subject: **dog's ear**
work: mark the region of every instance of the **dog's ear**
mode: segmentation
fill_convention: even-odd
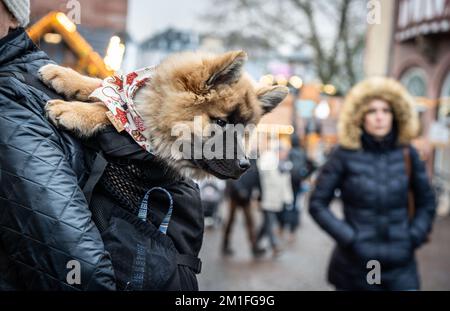
[[[263,113],[265,114],[273,110],[278,104],[284,100],[289,93],[289,89],[284,86],[272,86],[268,87],[263,87],[257,91],[257,97],[260,102],[263,109]]]
[[[244,64],[247,59],[247,54],[243,51],[231,51],[233,52],[228,52],[221,55],[212,60],[211,64],[209,64],[211,67],[211,74],[206,83],[207,87],[215,87],[221,84],[231,84],[239,80],[242,74],[242,69]]]

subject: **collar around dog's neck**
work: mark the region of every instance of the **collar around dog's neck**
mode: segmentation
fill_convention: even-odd
[[[137,143],[148,152],[152,154],[153,150],[149,138],[144,135],[145,126],[142,118],[136,109],[133,99],[138,89],[144,85],[151,79],[154,73],[154,67],[146,67],[125,75],[115,75],[107,78],[102,81],[102,85],[93,92],[89,97],[94,97],[102,101],[109,110],[106,114],[110,121],[114,125],[118,132],[125,130]]]

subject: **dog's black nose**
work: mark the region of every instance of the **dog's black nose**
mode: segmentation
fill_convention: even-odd
[[[238,163],[240,168],[241,169],[245,171],[249,169],[251,166],[251,165],[250,161],[246,158],[244,159],[240,159]]]

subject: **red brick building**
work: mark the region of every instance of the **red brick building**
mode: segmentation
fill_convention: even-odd
[[[450,97],[450,0],[400,0],[396,2],[394,17],[393,45],[390,71],[390,75],[402,81],[415,96],[437,99],[444,97]]]
[[[449,202],[450,198],[450,54],[450,0],[379,0],[380,23],[370,25],[367,34],[365,62],[365,71],[367,76],[382,75],[393,77],[402,82],[412,95],[416,96],[421,119],[421,138],[416,142],[427,161],[429,171],[437,182],[442,181],[443,191],[439,197],[446,199],[440,202],[441,210],[450,210]]]
[[[128,0],[110,0],[106,1],[100,0],[31,0],[31,20],[30,25],[32,25],[52,11],[57,11],[65,13],[76,25],[77,30],[81,35],[101,57],[104,57],[111,37],[118,36],[126,41],[126,26],[128,10]],[[58,63],[68,66],[76,67],[77,58],[63,41],[55,43],[46,41],[44,36],[44,40],[40,40],[38,43],[41,48],[48,53],[50,57]]]
[[[64,0],[31,0],[31,22],[33,23],[51,11],[55,10],[68,14],[75,6],[71,4],[77,2],[80,4],[80,26],[92,29],[111,29],[118,32],[124,32],[126,28],[126,24],[128,8],[128,0],[110,0],[106,1],[102,0],[80,0],[76,1]]]

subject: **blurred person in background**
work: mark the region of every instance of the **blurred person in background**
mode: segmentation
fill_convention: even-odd
[[[199,186],[202,206],[205,219],[205,226],[216,228],[220,223],[221,219],[219,214],[219,210],[220,206],[224,199],[225,189],[225,182],[217,178],[212,177],[210,178],[204,179],[196,182]]]
[[[418,121],[413,99],[397,81],[381,77],[368,79],[355,86],[347,96],[338,125],[339,146],[332,152],[319,175],[309,203],[309,211],[316,222],[336,241],[337,245],[333,252],[328,272],[328,279],[339,290],[419,290],[420,284],[415,252],[426,241],[431,229],[435,211],[435,199],[429,181],[425,167],[416,150],[410,143],[417,133]],[[344,219],[338,219],[330,210],[330,204],[336,189],[340,189],[344,212]],[[380,284],[369,284],[367,263],[372,260],[376,260],[380,263],[381,275]],[[413,194],[410,198],[408,192]]]
[[[251,168],[237,180],[228,180],[226,192],[229,200],[228,209],[228,216],[223,236],[222,251],[223,255],[229,256],[235,254],[230,244],[230,238],[235,220],[236,212],[239,208],[243,211],[245,220],[245,225],[253,256],[257,257],[263,254],[265,251],[257,247],[254,220],[251,208],[252,199],[255,198],[256,194],[260,195],[261,191],[260,180],[255,160],[250,160],[251,164]]]
[[[289,151],[287,159],[291,166],[290,172],[291,180],[291,184],[293,196],[293,200],[292,204],[285,205],[282,214],[280,215],[281,235],[285,234],[283,230],[287,227],[289,231],[289,236],[288,241],[291,243],[295,241],[295,234],[300,224],[300,212],[302,207],[300,204],[300,197],[303,187],[303,181],[312,173],[313,169],[312,162],[309,161],[306,154],[300,145],[300,140],[297,135],[291,135],[291,147]]]
[[[284,208],[288,209],[292,208],[293,196],[290,173],[292,169],[292,164],[288,159],[288,150],[282,147],[278,150],[270,149],[262,153],[258,161],[258,169],[260,177],[262,196],[260,206],[263,213],[263,223],[257,236],[256,242],[257,246],[264,237],[268,237],[274,257],[278,256],[281,251],[280,242],[275,231],[277,219]]]

